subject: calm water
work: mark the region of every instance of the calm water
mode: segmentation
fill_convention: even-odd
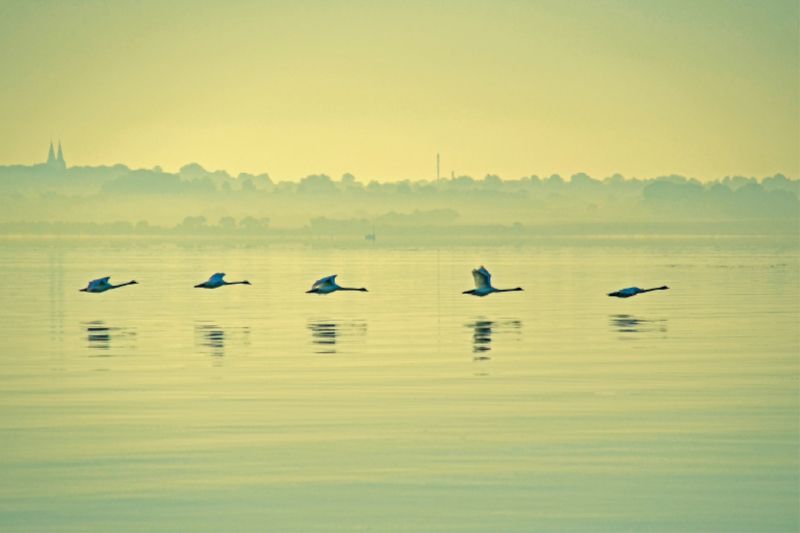
[[[0,240],[1,305],[0,315],[0,530],[367,531],[797,531],[800,526],[800,284],[800,250],[796,240],[725,239],[585,240],[460,245],[315,242],[110,240],[98,245],[91,240]],[[485,264],[498,288],[523,286],[525,291],[474,298],[460,293],[473,287],[470,269]],[[370,293],[304,294],[314,280],[332,274],[345,286],[367,287]],[[77,292],[91,279],[108,275],[115,284],[135,279],[141,284],[99,294]],[[192,289],[216,271],[253,283],[210,290]],[[652,287],[666,284],[672,289],[620,301],[604,294],[629,286]]]

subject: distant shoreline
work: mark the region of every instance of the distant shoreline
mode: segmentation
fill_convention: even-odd
[[[506,242],[513,241],[559,238],[578,238],[601,239],[624,238],[753,237],[777,237],[800,238],[800,226],[797,219],[706,221],[567,223],[517,225],[435,226],[394,226],[376,227],[376,244],[388,241],[404,241],[445,239],[501,239]],[[191,230],[153,226],[140,231],[129,223],[121,222],[104,224],[84,223],[14,222],[0,224],[0,239],[25,238],[91,238],[99,236],[107,237],[141,239],[263,239],[279,241],[315,241],[320,240],[363,241],[365,245],[374,245],[363,235],[353,231],[316,230],[309,227],[288,229],[274,228],[252,231],[211,226]]]

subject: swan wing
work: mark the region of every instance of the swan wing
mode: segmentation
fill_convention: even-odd
[[[491,276],[489,272],[482,266],[478,269],[474,269],[472,272],[474,279],[476,288],[487,288],[491,287]]]
[[[94,280],[93,280],[89,283],[88,288],[93,288],[106,285],[109,285],[109,281],[110,277],[103,277],[105,278],[101,278]]]
[[[335,285],[335,279],[337,275],[327,277],[323,278],[315,282],[312,286],[312,290],[324,286],[331,285]]]
[[[225,273],[216,273],[210,277],[208,281],[208,283],[219,283],[223,281],[223,277],[225,276]]]

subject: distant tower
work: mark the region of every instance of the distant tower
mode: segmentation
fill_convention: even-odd
[[[48,157],[47,162],[46,164],[51,167],[55,166],[56,164],[56,159],[53,147],[53,144],[51,140],[51,142]]]
[[[440,178],[440,173],[439,158],[439,154],[437,154],[437,182]]]
[[[64,160],[60,141],[59,139],[58,156],[57,154],[56,166],[60,169],[66,169],[66,164]],[[51,144],[51,150],[52,148],[52,142]]]

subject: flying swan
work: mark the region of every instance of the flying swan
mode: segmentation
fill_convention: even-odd
[[[111,289],[122,287],[127,285],[138,284],[135,280],[125,283],[118,285],[113,285],[108,282],[110,277],[106,277],[90,281],[86,288],[80,290],[80,292],[101,293]]]
[[[523,291],[521,287],[510,289],[497,289],[491,286],[491,274],[482,266],[478,269],[473,269],[472,274],[474,278],[476,288],[468,291],[463,291],[463,294],[470,294],[476,296],[482,297],[495,292],[500,292]]]
[[[638,287],[634,287],[623,289],[619,291],[607,294],[611,297],[627,298],[643,293],[660,290],[666,290],[670,288],[666,286],[654,288],[644,290]]]
[[[208,281],[194,286],[197,288],[214,289],[224,285],[243,284],[251,285],[249,281],[228,282],[223,280],[225,273],[216,273],[210,277]]]
[[[366,288],[350,288],[338,286],[335,282],[336,275],[323,278],[317,281],[312,285],[312,289],[305,293],[328,294],[337,291],[355,291],[368,292]]]

